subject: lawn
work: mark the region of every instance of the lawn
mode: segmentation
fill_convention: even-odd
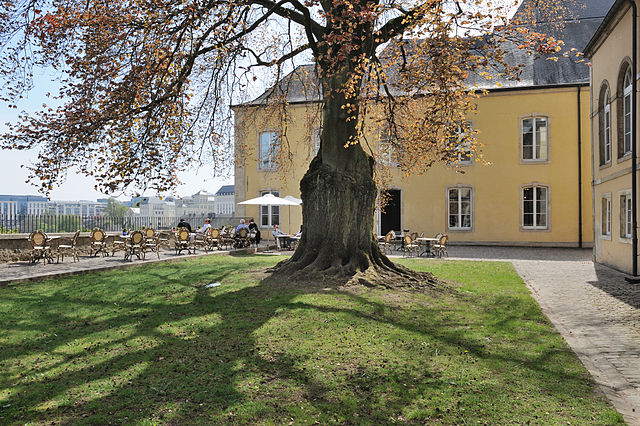
[[[378,424],[394,423],[469,424],[622,424],[622,418],[597,391],[591,378],[544,316],[509,263],[406,260],[402,262],[411,268],[431,271],[453,283],[453,292],[429,293],[360,287],[332,287],[320,283],[294,284],[264,281],[264,269],[282,258],[265,256],[213,256],[180,262],[150,265],[128,270],[104,272],[0,288],[0,423],[199,423],[292,424],[335,423]],[[221,282],[221,286],[206,288],[210,282]]]

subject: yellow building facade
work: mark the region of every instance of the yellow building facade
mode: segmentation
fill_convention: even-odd
[[[434,166],[421,176],[402,177],[399,172],[394,174],[391,184],[391,200],[384,212],[377,212],[375,233],[383,234],[392,229],[398,232],[407,229],[431,235],[441,232],[447,233],[452,243],[545,246],[587,246],[593,243],[590,178],[591,168],[590,157],[589,87],[578,83],[574,86],[496,90],[478,99],[477,113],[467,118],[479,132],[478,139],[483,145],[484,162],[475,161],[457,168],[446,164]],[[279,135],[280,122],[269,122],[268,116],[278,116],[258,107],[236,108],[236,142],[243,147],[244,157],[236,169],[236,203],[271,192],[281,196],[289,195],[300,197],[298,185],[314,153],[319,122],[309,120],[310,109],[319,108],[317,103],[290,105],[287,123],[286,149],[292,161],[285,172],[269,169],[261,159],[261,143],[272,134]],[[267,206],[237,206],[239,216],[254,217],[264,228],[277,221],[286,231],[296,232],[302,223],[300,207],[272,207],[272,218]]]
[[[592,62],[591,87],[592,95],[591,114],[593,166],[593,207],[595,244],[594,255],[596,261],[628,273],[633,273],[633,215],[632,168],[631,161],[634,136],[632,114],[632,82],[633,20],[630,4],[626,1],[616,1],[586,48],[586,53]]]

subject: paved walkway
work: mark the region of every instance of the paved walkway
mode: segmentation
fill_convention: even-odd
[[[122,253],[118,253],[114,256],[99,257],[80,256],[80,262],[74,262],[69,258],[65,258],[65,262],[45,264],[41,262],[34,264],[27,262],[18,262],[0,263],[0,286],[13,282],[17,282],[71,275],[94,271],[134,267],[144,264],[178,261],[183,259],[215,254],[230,254],[227,250],[213,251],[206,254],[201,250],[194,254],[175,254],[175,250],[161,250],[159,259],[154,253],[147,253],[145,260],[140,260],[135,257],[133,261],[125,261]],[[255,248],[234,250],[234,252],[254,252]]]

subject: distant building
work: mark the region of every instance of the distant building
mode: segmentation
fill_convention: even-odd
[[[176,206],[174,202],[161,199],[158,197],[142,197],[138,206],[133,207],[132,210],[139,207],[139,214],[143,217],[168,217],[166,216],[175,217],[176,215]]]
[[[215,206],[214,211],[217,216],[228,216],[230,217],[235,215],[235,189],[234,185],[224,185],[216,192],[215,197]]]
[[[80,200],[78,201],[50,201],[48,204],[48,209],[50,213],[58,215],[68,215],[91,216],[97,216],[102,212],[108,203],[97,201],[96,202],[85,200]]]
[[[42,214],[46,213],[48,200],[46,197],[29,195],[0,195],[0,216],[6,216],[22,214]]]
[[[204,216],[213,215],[214,211],[214,195],[204,190],[201,190],[190,196],[184,197],[181,199],[175,199],[176,209],[178,216]]]

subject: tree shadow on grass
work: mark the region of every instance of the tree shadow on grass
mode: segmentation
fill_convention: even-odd
[[[565,387],[557,388],[558,377],[569,387],[585,380],[582,374],[563,373],[551,367],[557,349],[550,349],[534,359],[515,349],[511,354],[494,353],[468,331],[469,324],[449,320],[446,309],[431,307],[418,312],[428,313],[428,321],[408,320],[416,315],[403,315],[414,307],[390,306],[344,289],[326,288],[323,284],[301,285],[263,280],[256,285],[217,290],[206,289],[201,284],[212,281],[222,281],[247,270],[244,264],[211,267],[191,273],[178,264],[165,267],[162,272],[146,271],[147,277],[134,285],[128,283],[131,298],[114,302],[109,297],[109,286],[99,289],[88,283],[75,287],[73,296],[63,290],[48,294],[14,295],[14,303],[24,306],[27,312],[8,319],[7,328],[20,331],[43,332],[52,327],[45,336],[8,347],[1,360],[54,356],[57,360],[23,372],[24,377],[1,376],[0,390],[11,388],[11,394],[0,405],[0,422],[56,422],[121,423],[148,420],[176,423],[228,421],[283,421],[294,415],[304,420],[308,414],[296,411],[296,404],[307,406],[320,422],[336,421],[385,423],[402,420],[402,409],[450,386],[439,371],[429,366],[430,354],[425,354],[423,371],[400,365],[384,369],[363,364],[342,373],[344,385],[349,387],[351,396],[336,395],[322,377],[306,368],[306,356],[263,345],[255,334],[266,324],[283,313],[295,311],[318,311],[324,316],[378,324],[412,332],[439,343],[450,352],[470,351],[476,357],[490,360],[490,369],[523,368],[543,374],[539,389],[554,396],[564,392]],[[164,300],[138,301],[134,293],[161,291],[150,284],[160,279],[163,288],[189,292],[188,302],[173,303],[172,293],[163,294]],[[298,297],[320,292],[345,299],[343,306],[328,306],[298,301]],[[115,334],[70,354],[61,349],[77,341],[107,333]],[[422,416],[435,418],[446,414],[428,406]],[[97,312],[98,318],[72,314],[79,308]],[[499,384],[483,388],[489,397],[500,394]],[[513,313],[500,319],[506,323],[518,320]],[[119,337],[112,331],[128,329]],[[113,280],[118,281],[124,275],[116,274]],[[493,315],[487,306],[485,316]],[[51,400],[58,400],[58,406],[51,405]]]

